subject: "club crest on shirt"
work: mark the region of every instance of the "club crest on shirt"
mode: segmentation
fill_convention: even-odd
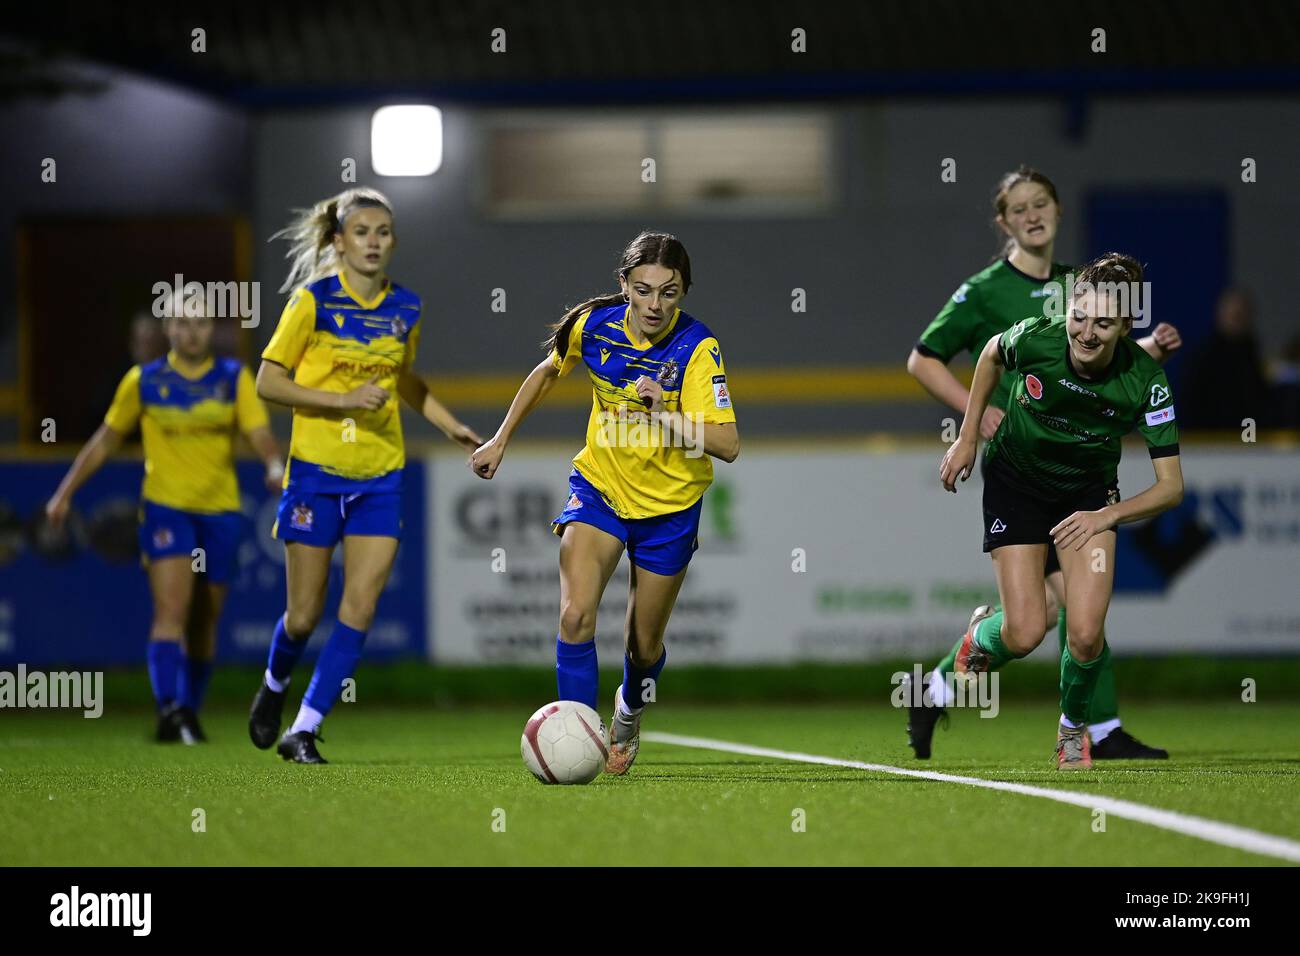
[[[1041,399],[1043,392],[1043,386],[1040,380],[1034,374],[1029,374],[1025,376],[1026,390],[1031,397],[1036,400]]]
[[[162,549],[169,547],[174,543],[175,539],[174,534],[170,528],[156,528],[153,534],[153,543],[155,548]]]
[[[658,372],[656,378],[657,383],[664,388],[671,388],[675,387],[678,381],[680,371],[678,362],[672,358],[663,363]]]
[[[213,389],[213,396],[216,401],[221,402],[227,401],[228,397],[228,393],[227,384],[224,382],[218,382]]]
[[[300,503],[294,506],[291,516],[290,523],[292,528],[303,531],[311,531],[314,520],[314,514],[312,509],[308,505]]]
[[[397,338],[403,338],[406,334],[408,330],[408,326],[406,322],[399,317],[394,317],[391,321],[391,327],[392,335]]]

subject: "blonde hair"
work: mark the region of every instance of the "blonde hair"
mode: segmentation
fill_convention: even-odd
[[[290,246],[284,257],[290,260],[289,272],[279,291],[283,293],[337,272],[338,263],[332,240],[348,216],[359,208],[370,206],[382,207],[392,216],[392,206],[387,197],[377,190],[367,187],[356,187],[319,202],[310,209],[295,209],[295,217],[288,225],[271,236],[270,241],[281,238],[288,239]]]

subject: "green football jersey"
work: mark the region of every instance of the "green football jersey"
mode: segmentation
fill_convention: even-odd
[[[1065,318],[1036,317],[1024,318],[1001,335],[998,348],[1006,369],[1002,379],[1010,379],[1010,400],[1005,418],[985,449],[986,464],[1024,492],[1052,500],[1115,483],[1121,454],[1121,438],[1136,427],[1144,435],[1152,458],[1178,454],[1178,437],[1172,396],[1163,368],[1129,336],[1120,337],[1112,363],[1099,378],[1082,378],[1071,361]]]
[[[921,354],[940,359],[946,364],[961,351],[968,351],[974,361],[991,338],[1004,332],[1013,324],[1028,315],[1044,315],[1050,297],[1047,284],[1069,272],[1071,266],[1053,262],[1049,279],[1042,280],[1031,277],[1012,266],[1005,257],[966,279],[922,334],[916,348]],[[991,397],[991,406],[1006,409],[1010,383],[1004,378]],[[1059,302],[1063,296],[1059,293],[1053,301]]]

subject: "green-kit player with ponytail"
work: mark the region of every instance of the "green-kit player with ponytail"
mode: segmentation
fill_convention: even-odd
[[[968,390],[946,365],[962,351],[976,359],[987,342],[1027,316],[1059,312],[1060,296],[1053,298],[1051,284],[1065,285],[1071,267],[1052,260],[1062,213],[1055,184],[1040,171],[1023,166],[1002,176],[993,194],[994,225],[1005,240],[999,259],[963,282],[921,336],[907,362],[908,370],[937,400],[961,413],[967,408]],[[1088,718],[1095,759],[1164,759],[1168,752],[1145,744],[1132,736],[1121,726],[1113,667],[1106,662],[1093,698],[1093,709]],[[952,698],[951,681],[955,657],[951,653],[930,672],[924,703],[908,709],[908,739],[918,758],[929,758],[934,728]],[[1065,650],[1066,626],[1063,577],[1054,553],[1049,550],[1043,574],[1048,623],[1056,625],[1060,650]],[[1182,344],[1176,327],[1163,322],[1135,344],[1161,364]],[[1002,421],[1010,391],[1010,375],[999,380],[979,424],[980,437],[990,440]],[[973,613],[966,631],[997,610],[982,606]]]
[[[984,460],[984,551],[992,555],[1002,606],[979,619],[953,650],[955,671],[965,677],[977,677],[1031,652],[1043,639],[1047,618],[1042,572],[1049,548],[1055,549],[1063,575],[1067,633],[1060,664],[1061,715],[1055,755],[1058,769],[1086,769],[1093,765],[1088,723],[1099,680],[1109,657],[1103,626],[1114,583],[1116,526],[1156,515],[1180,503],[1183,489],[1173,398],[1162,367],[1128,336],[1133,320],[1125,305],[1142,285],[1142,268],[1133,258],[1112,252],[1083,268],[1063,318],[1029,317],[988,342],[979,357],[960,434],[944,457],[939,471],[944,488],[955,493],[957,480],[967,480],[975,461],[981,420],[1005,371],[1011,380],[1006,415],[986,449]],[[1116,484],[1122,437],[1137,427],[1148,445],[1156,477],[1151,487],[1122,502]]]

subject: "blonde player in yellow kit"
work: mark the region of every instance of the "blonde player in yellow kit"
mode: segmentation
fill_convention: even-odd
[[[623,681],[617,691],[608,740],[607,773],[625,774],[637,756],[641,716],[667,659],[662,637],[695,548],[703,496],[714,475],[709,455],[731,463],[739,454],[739,437],[720,347],[710,330],[678,307],[691,285],[691,263],[680,240],[662,233],[642,233],[626,248],[617,271],[620,292],[593,298],[567,311],[546,344],[548,356],[526,377],[495,436],[472,455],[471,467],[481,478],[492,478],[516,429],[560,378],[582,363],[594,389],[585,447],[574,460],[567,505],[552,525],[560,544],[561,608],[557,649],[558,698],[598,706],[598,674],[595,641],[596,613],[605,588],[625,549],[631,562]]]
[[[277,742],[291,672],[323,613],[333,549],[343,542],[344,585],[336,623],[320,657],[296,718],[276,748],[284,759],[302,763],[325,763],[315,745],[320,725],[356,668],[377,601],[391,572],[401,534],[401,492],[405,456],[398,397],[470,452],[483,441],[436,400],[412,367],[422,323],[419,297],[389,280],[385,272],[396,244],[391,203],[375,189],[355,188],[320,202],[278,235],[291,239],[291,270],[281,291],[294,290],[264,354],[256,385],[262,398],[294,408],[292,441],[274,535],[286,543],[287,608],[274,631],[267,669],[250,711],[249,730],[253,744],[265,750]]]
[[[283,473],[282,459],[249,370],[236,359],[212,356],[213,320],[203,315],[197,299],[172,301],[162,326],[172,348],[165,357],[131,368],[122,380],[103,424],[84,446],[45,509],[56,528],[65,522],[73,495],[140,424],[146,469],[142,492],[140,542],[154,603],[147,663],[159,714],[157,740],[193,743],[206,739],[197,718],[212,668],[220,614],[236,564],[237,549],[245,529],[233,460],[235,430],[242,431],[266,466],[268,487],[276,488]],[[204,571],[206,582],[198,583],[196,569]]]

